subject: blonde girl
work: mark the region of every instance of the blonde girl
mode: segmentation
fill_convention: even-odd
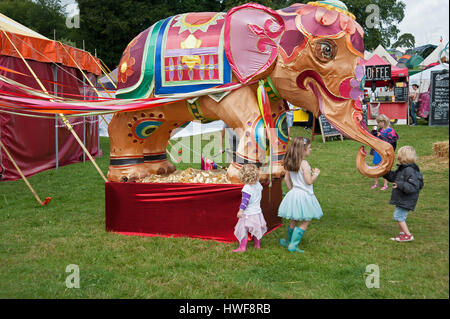
[[[287,239],[281,239],[280,244],[284,247],[288,248],[289,251],[302,253],[304,251],[297,248],[312,219],[320,219],[323,215],[322,209],[313,192],[313,184],[319,176],[320,172],[318,168],[311,169],[309,164],[305,159],[311,154],[311,144],[309,139],[304,137],[295,137],[289,147],[285,156],[283,165],[286,171],[285,181],[289,191],[283,199],[278,210],[278,216],[291,220],[288,229]],[[296,226],[300,223],[299,227]]]
[[[254,164],[247,164],[242,167],[239,172],[239,176],[243,184],[245,184],[242,190],[242,198],[239,210],[237,216],[239,218],[235,228],[234,234],[240,243],[238,248],[232,251],[235,252],[245,252],[248,240],[248,234],[250,233],[253,237],[254,245],[256,249],[260,249],[260,240],[267,230],[267,226],[260,205],[263,187],[259,182],[259,170]]]

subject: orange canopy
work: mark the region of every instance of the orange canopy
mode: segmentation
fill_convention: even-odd
[[[49,39],[33,37],[21,34],[8,32],[4,31],[8,34],[7,38],[3,32],[0,32],[0,55],[4,55],[21,58],[20,56],[16,51],[10,41],[11,40],[25,59],[29,59],[49,63],[55,62],[69,67],[78,68],[76,64],[83,70],[99,75],[101,74],[100,64],[99,60],[93,57],[87,52]]]

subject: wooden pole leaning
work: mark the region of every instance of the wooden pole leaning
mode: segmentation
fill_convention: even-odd
[[[46,197],[44,201],[41,201],[41,200],[31,185],[18,166],[9,152],[4,145],[0,139],[0,145],[2,149],[3,149],[17,171],[36,199],[42,206],[46,205],[51,201],[52,197]]]

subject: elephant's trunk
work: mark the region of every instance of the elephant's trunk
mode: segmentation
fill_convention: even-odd
[[[363,120],[362,112],[358,101],[348,100],[345,104],[349,103],[352,106],[348,105],[342,106],[343,109],[352,111],[335,113],[331,111],[328,107],[324,106],[322,112],[330,123],[343,134],[352,139],[373,148],[380,156],[382,160],[378,165],[374,166],[367,165],[366,160],[366,153],[363,146],[358,150],[356,158],[356,166],[360,173],[370,178],[380,177],[386,174],[392,167],[394,160],[394,150],[392,145],[377,138],[368,132],[367,128]]]

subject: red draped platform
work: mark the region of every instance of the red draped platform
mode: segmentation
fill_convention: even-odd
[[[189,237],[216,240],[226,242],[236,241],[234,234],[234,228],[237,222],[237,215],[241,199],[241,192],[243,185],[229,184],[195,184],[173,183],[125,183],[107,182],[105,186],[106,214],[106,230],[113,232],[129,235],[158,236],[165,237]],[[282,220],[277,215],[278,207],[282,200],[281,179],[275,179],[271,188],[264,186],[261,206],[269,231],[276,229],[282,224]]]

